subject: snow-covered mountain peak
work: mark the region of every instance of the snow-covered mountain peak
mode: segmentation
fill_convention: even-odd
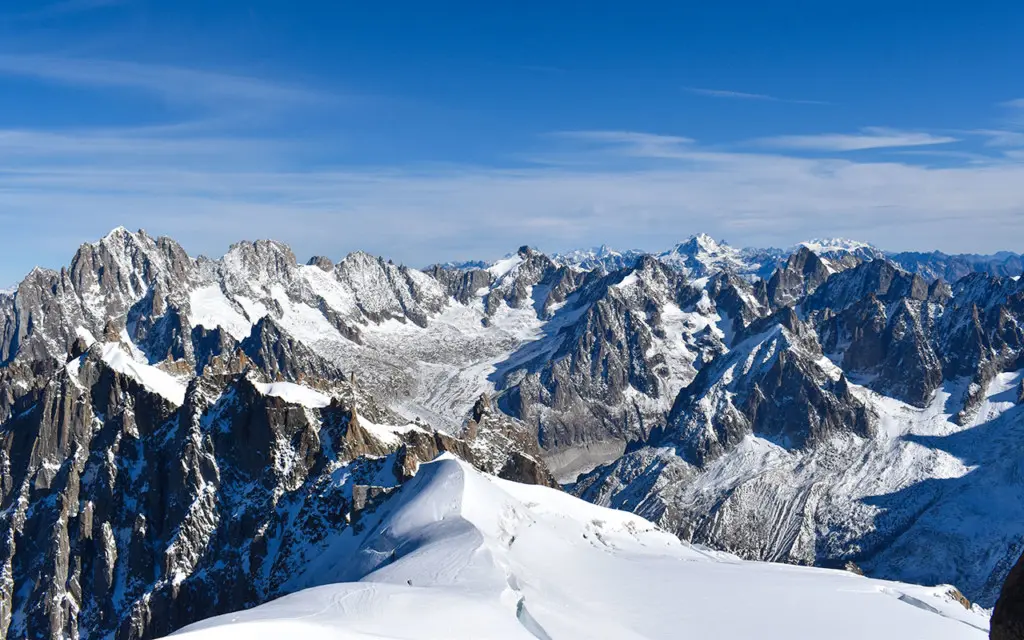
[[[183,640],[267,639],[299,634],[309,640],[333,638],[423,638],[519,640],[565,638],[625,639],[716,638],[727,640],[754,638],[801,640],[827,636],[841,640],[924,638],[983,640],[988,622],[983,613],[966,610],[951,597],[949,587],[921,587],[867,579],[847,572],[743,562],[732,556],[690,547],[642,518],[588,504],[555,490],[498,480],[446,455],[425,465],[367,520],[364,535],[344,542],[313,559],[298,581],[317,586],[252,609],[197,623],[179,632]]]
[[[140,229],[136,232],[132,232],[124,226],[119,225],[110,231],[99,240],[90,244],[97,245],[106,242],[119,241],[123,241],[127,239],[133,239],[149,237],[144,230]]]
[[[639,250],[629,250],[619,251],[605,244],[599,246],[586,249],[579,249],[553,255],[552,259],[555,263],[586,271],[600,269],[606,273],[630,266],[640,257],[647,254]]]
[[[700,233],[691,236],[684,241],[676,244],[671,252],[682,254],[693,254],[699,252],[711,254],[719,253],[726,250],[731,249],[728,244],[715,241],[710,235],[704,233]]]
[[[223,269],[223,276],[230,288],[246,295],[259,297],[275,285],[286,288],[295,280],[298,269],[296,257],[289,246],[280,242],[269,240],[258,240],[232,244],[228,251],[219,261]]]
[[[716,241],[709,235],[705,233],[699,233],[690,237],[685,244],[693,246],[707,252],[712,252],[720,250],[723,246],[727,246],[724,242],[720,243]]]
[[[356,250],[347,254],[339,263],[347,262],[367,264],[377,261],[379,257],[362,250]]]
[[[260,262],[283,263],[289,266],[297,266],[297,260],[290,246],[282,242],[266,239],[234,243],[230,246],[228,251],[222,259],[225,262],[236,262],[254,266]]]
[[[701,278],[725,271],[743,274],[750,272],[751,266],[743,257],[742,252],[723,242],[719,243],[706,234],[697,234],[658,256],[660,260],[679,269],[688,276],[694,278]]]
[[[824,258],[837,259],[847,259],[846,267],[852,264],[849,259],[866,260],[885,259],[886,253],[869,243],[845,238],[837,237],[835,238],[818,238],[798,243],[791,250],[796,251],[805,248]]]
[[[816,238],[798,243],[796,246],[804,246],[813,251],[823,251],[842,250],[852,252],[861,249],[876,249],[871,244],[851,239],[839,237],[834,237],[830,238]]]
[[[506,257],[493,263],[485,270],[490,273],[495,280],[500,280],[512,272],[517,267],[524,262],[524,252],[520,251],[515,254]]]

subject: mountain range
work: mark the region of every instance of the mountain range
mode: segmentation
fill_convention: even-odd
[[[330,571],[311,568],[367,532],[408,488],[420,465],[446,453],[499,478],[555,487],[601,507],[634,513],[695,549],[713,549],[742,558],[856,570],[878,579],[957,586],[969,600],[989,608],[1024,544],[1021,433],[1024,428],[1024,303],[1021,255],[890,254],[846,239],[809,241],[790,249],[736,249],[700,234],[660,254],[602,248],[548,256],[526,246],[498,261],[409,268],[357,251],[336,262],[318,256],[301,265],[287,246],[273,241],[238,242],[221,259],[192,258],[174,240],[118,228],[97,242],[84,245],[60,271],[35,268],[0,305],[0,637],[159,637],[201,619],[252,607],[303,588],[360,579],[377,569],[334,564]]]

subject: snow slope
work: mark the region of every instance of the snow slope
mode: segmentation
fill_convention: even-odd
[[[987,619],[980,611],[968,611],[946,595],[946,587],[929,588],[868,579],[845,572],[739,561],[728,555],[692,548],[637,516],[598,507],[551,489],[516,484],[483,475],[453,458],[443,457],[427,465],[377,512],[378,520],[367,524],[363,538],[313,561],[308,571],[323,577],[332,574],[349,581],[304,590],[250,610],[202,621],[177,633],[184,640],[222,640],[300,637],[304,639],[540,639],[613,638],[618,640],[667,638],[860,639],[981,639],[987,636]]]
[[[330,405],[330,397],[321,392],[302,385],[281,381],[270,383],[253,383],[257,390],[264,395],[278,397],[287,402],[313,408],[322,408]]]
[[[137,361],[125,350],[120,343],[105,343],[102,348],[101,357],[112,369],[135,379],[147,389],[162,396],[180,407],[184,402],[187,384],[182,380],[175,377],[156,367]]]

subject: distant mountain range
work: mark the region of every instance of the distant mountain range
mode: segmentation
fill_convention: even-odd
[[[610,271],[630,266],[642,255],[652,255],[663,261],[678,266],[690,276],[695,278],[726,269],[749,278],[767,279],[791,255],[804,246],[822,258],[837,261],[886,259],[929,280],[941,278],[950,283],[974,271],[1003,276],[1018,276],[1024,273],[1024,261],[1021,254],[1004,251],[989,255],[975,254],[947,254],[940,252],[887,252],[866,243],[842,238],[816,239],[800,243],[786,250],[775,248],[750,248],[736,249],[705,234],[698,234],[664,252],[651,254],[638,250],[617,251],[605,245],[587,250],[578,250],[551,256],[556,262],[587,270],[598,268]]]

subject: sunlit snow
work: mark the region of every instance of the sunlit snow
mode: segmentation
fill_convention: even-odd
[[[105,343],[102,349],[102,360],[114,370],[135,379],[148,390],[162,396],[177,405],[183,404],[187,385],[181,380],[156,367],[138,362],[126,352],[120,343]]]
[[[305,640],[336,639],[589,639],[644,640],[688,638],[817,640],[892,639],[984,639],[988,621],[981,612],[969,611],[946,595],[948,590],[872,580],[846,572],[740,561],[729,555],[692,548],[637,516],[598,507],[551,489],[512,483],[485,476],[453,458],[446,457],[426,465],[384,508],[359,545],[338,556],[327,555],[308,569],[320,575],[358,571],[349,581],[305,590],[250,610],[203,621],[178,632],[184,640],[223,640],[301,637]]]
[[[288,382],[279,381],[271,383],[253,383],[257,390],[264,395],[281,398],[287,402],[314,408],[322,408],[330,405],[330,397],[323,393],[305,386]]]

